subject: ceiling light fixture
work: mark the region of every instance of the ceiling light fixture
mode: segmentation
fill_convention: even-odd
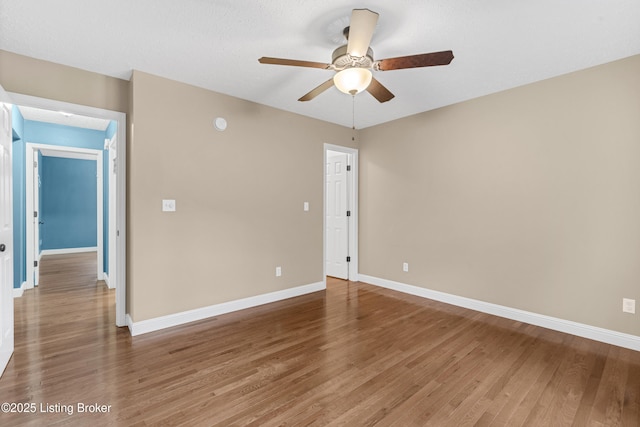
[[[343,70],[335,74],[334,78],[333,78],[335,86],[342,92],[346,94],[356,95],[367,88],[371,82],[372,78],[372,74],[369,69],[356,67],[352,67]]]

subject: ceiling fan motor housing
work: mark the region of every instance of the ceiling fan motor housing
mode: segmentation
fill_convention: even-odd
[[[336,70],[340,70],[357,67],[358,68],[371,68],[373,64],[373,49],[368,48],[366,56],[360,57],[350,55],[347,51],[347,45],[343,45],[334,50],[332,57],[332,64]]]

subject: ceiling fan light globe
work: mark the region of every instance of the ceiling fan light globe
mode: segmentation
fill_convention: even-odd
[[[368,69],[355,67],[353,68],[348,68],[335,74],[334,81],[335,86],[342,92],[346,94],[354,95],[366,89],[372,81],[372,72]]]

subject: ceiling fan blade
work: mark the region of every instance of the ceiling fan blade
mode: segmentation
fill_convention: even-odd
[[[265,57],[261,57],[258,61],[263,64],[283,65],[305,67],[325,69],[330,69],[331,65],[330,64],[308,61],[295,60],[278,58]]]
[[[378,13],[365,9],[353,9],[351,17],[348,38],[347,51],[351,56],[362,57],[366,56],[377,22],[379,15]]]
[[[376,79],[372,78],[371,82],[366,90],[373,96],[381,103],[387,102],[396,96],[392,93]]]
[[[454,58],[452,50],[421,54],[385,59],[380,60],[376,62],[375,68],[381,71],[423,67],[443,65],[448,65]]]
[[[325,82],[315,88],[300,98],[298,101],[302,101],[302,102],[311,100],[334,85],[333,78],[331,78]]]

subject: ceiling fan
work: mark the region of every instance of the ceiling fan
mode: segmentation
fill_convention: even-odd
[[[343,33],[347,39],[347,44],[339,47],[333,51],[331,64],[308,61],[266,57],[260,57],[259,62],[263,64],[284,65],[324,69],[336,71],[335,75],[300,98],[299,101],[307,101],[311,100],[334,85],[342,92],[353,95],[365,90],[382,103],[391,100],[395,96],[373,76],[372,71],[383,71],[443,65],[449,64],[454,57],[451,50],[377,60],[373,60],[373,52],[369,45],[380,14],[366,9],[353,9],[350,21],[350,26],[345,28]]]

